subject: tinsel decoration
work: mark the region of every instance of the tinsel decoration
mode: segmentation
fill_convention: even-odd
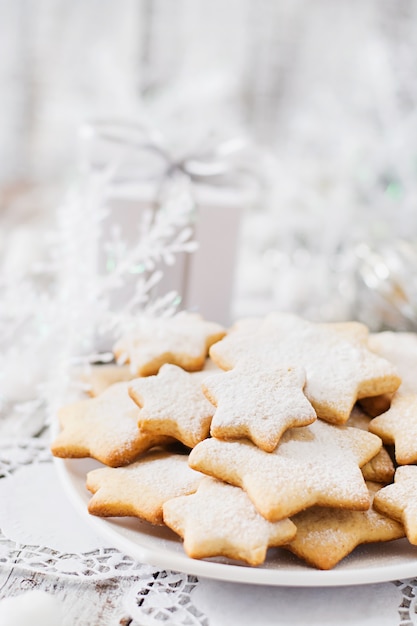
[[[152,291],[163,274],[163,266],[173,264],[178,253],[189,253],[196,249],[196,242],[192,241],[191,219],[194,207],[186,179],[175,175],[168,182],[165,196],[156,210],[151,207],[140,212],[137,217],[135,244],[127,244],[115,227],[112,240],[101,242],[103,222],[109,210],[107,203],[110,187],[115,171],[115,163],[109,163],[108,167],[85,175],[69,190],[64,201],[57,211],[57,226],[49,235],[50,251],[46,263],[33,268],[29,277],[1,277],[2,303],[0,319],[0,413],[9,414],[16,410],[32,412],[45,402],[53,414],[66,397],[79,390],[79,384],[70,367],[82,367],[93,361],[110,359],[110,354],[97,354],[95,347],[100,338],[108,332],[115,336],[132,326],[141,315],[171,315],[180,303],[180,293],[170,292],[155,298]],[[120,310],[111,309],[111,298],[128,280],[131,289]],[[99,246],[104,246],[110,261],[104,274],[98,273]]]

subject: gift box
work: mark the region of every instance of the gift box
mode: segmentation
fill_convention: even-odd
[[[179,308],[200,313],[206,318],[227,325],[231,322],[231,311],[240,228],[246,210],[256,200],[257,186],[255,177],[237,166],[236,155],[241,149],[239,142],[228,142],[226,148],[206,149],[198,154],[174,158],[157,140],[142,129],[132,125],[103,123],[84,127],[82,133],[82,165],[87,177],[102,176],[104,192],[98,197],[102,213],[97,250],[97,275],[110,277],[116,268],[125,263],[125,271],[107,295],[110,309],[121,312],[131,308],[138,279],[151,281],[150,300],[154,301],[173,291],[178,294]],[[133,251],[140,253],[141,245],[145,256],[154,245],[154,256],[150,263],[138,263]],[[154,234],[160,224],[162,232],[161,240]],[[167,214],[172,216],[171,220],[164,220]],[[156,272],[159,279],[153,282]]]
[[[224,324],[229,323],[240,228],[248,196],[240,191],[230,188],[214,189],[201,184],[195,194],[196,208],[192,223],[192,238],[197,244],[196,249],[190,253],[180,252],[176,255],[174,265],[167,265],[162,261],[156,265],[163,272],[163,276],[153,291],[153,297],[162,296],[173,289],[181,296],[181,308],[198,312],[208,319]],[[109,199],[109,213],[103,223],[102,244],[99,251],[100,256],[99,271],[104,272],[109,263],[105,242],[112,229],[117,227],[123,240],[129,244],[134,246],[137,221],[143,211],[152,206],[152,191],[144,185],[116,190]],[[129,298],[129,286],[125,284],[123,299]]]

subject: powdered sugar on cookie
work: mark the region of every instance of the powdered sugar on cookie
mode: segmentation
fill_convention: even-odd
[[[59,419],[62,429],[51,445],[51,450],[54,456],[65,458],[75,458],[92,457],[108,465],[115,467],[129,464],[138,458],[143,452],[155,446],[169,443],[173,439],[153,433],[146,433],[140,430],[137,425],[139,410],[128,394],[128,383],[117,383],[111,386],[98,397],[78,402],[62,408],[59,413]]]
[[[305,368],[307,381],[305,388],[306,395],[321,418],[332,423],[342,424],[346,422],[357,399],[393,391],[399,387],[401,381],[395,369],[388,361],[377,356],[367,348],[362,325],[358,325],[355,339],[355,325],[349,326],[349,332],[341,330],[340,325],[333,329],[330,324],[315,324],[290,314],[272,314],[266,317],[262,325],[254,333],[238,332],[231,334],[211,348],[210,353],[214,361],[224,369],[231,369],[243,358],[263,359],[263,363],[290,364]]]
[[[361,544],[395,540],[404,536],[404,530],[401,524],[380,513],[371,506],[367,511],[352,511],[332,508],[312,507],[294,516],[293,520],[297,527],[296,537],[286,547],[309,564],[321,569],[331,569],[345,557],[353,551],[355,547]],[[375,483],[367,483],[372,501],[381,486]]]
[[[288,519],[273,523],[267,521],[257,512],[247,495],[240,489],[211,478],[204,478],[195,494],[170,500],[164,504],[163,515],[165,523],[184,538],[184,549],[191,558],[202,558],[220,556],[241,560],[255,566],[261,564],[265,559],[267,548],[271,546],[279,546],[291,540],[297,531],[295,525]]]
[[[132,372],[139,376],[145,376],[156,374],[164,363],[175,364],[189,371],[197,371],[203,368],[208,351],[211,345],[222,338],[225,334],[224,328],[216,323],[207,321],[197,314],[182,312],[172,317],[166,318],[144,318],[139,321],[135,329],[117,341],[113,349],[116,359],[120,362],[129,362]]]
[[[155,524],[162,524],[162,507],[165,501],[178,496],[193,493],[197,488],[203,476],[189,467],[185,456],[159,451],[152,451],[143,456],[139,461],[124,468],[102,468],[88,472],[86,486],[94,495],[89,503],[89,513],[100,516],[135,516]]]
[[[304,394],[305,376],[304,370],[297,368],[268,365],[256,360],[242,359],[232,371],[207,378],[203,383],[203,390],[208,399],[217,407],[211,426],[211,433],[214,437],[225,439],[248,438],[265,451],[274,451],[283,433],[291,427],[308,425],[316,419],[316,413]]]
[[[199,444],[191,451],[189,459],[190,466],[204,473],[243,488],[248,494],[258,511],[269,521],[277,521],[315,504],[360,510],[366,510],[371,502],[360,468],[364,464],[378,452],[382,444],[378,437],[357,429],[334,426],[318,420],[309,426],[291,429],[284,434],[276,450],[272,453],[264,452],[248,441],[236,442],[221,441],[214,438],[207,439]]]
[[[190,373],[174,365],[164,364],[157,375],[144,378],[138,378],[129,385],[129,394],[135,402],[141,409],[138,415],[138,423],[141,429],[147,432],[174,437],[189,447],[193,447],[208,436],[211,422],[214,411],[214,407],[203,394],[201,384],[207,373]]]

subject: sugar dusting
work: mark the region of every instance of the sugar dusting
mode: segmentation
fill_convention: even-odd
[[[138,424],[147,430],[174,437],[191,447],[201,440],[208,436],[211,421],[215,408],[204,396],[201,385],[202,380],[206,373],[189,373],[174,365],[164,364],[157,375],[138,379],[132,382],[130,386],[132,397],[140,398],[142,407],[138,415]]]
[[[251,333],[236,331],[215,345],[212,350],[215,360],[226,369],[231,369],[241,360],[248,357],[260,360],[264,363],[286,364],[290,363],[305,368],[307,380],[305,392],[320,417],[336,423],[346,422],[363,384],[370,396],[390,391],[398,385],[396,371],[390,363],[369,351],[363,340],[362,331],[357,340],[345,333],[341,333],[337,326],[333,330],[331,324],[314,324],[290,314],[272,314],[267,316],[258,329]]]
[[[278,443],[283,432],[291,426],[302,426],[310,423],[316,419],[315,411],[303,392],[305,381],[304,369],[263,364],[260,360],[242,359],[233,370],[207,378],[202,382],[205,393],[217,407],[212,423],[211,431],[215,436],[226,437],[248,437],[261,447],[267,446],[266,450],[272,450]]]
[[[276,515],[286,516],[313,504],[323,504],[356,508],[358,501],[366,504],[368,496],[364,480],[358,464],[358,442],[356,438],[352,440],[349,435],[350,428],[329,425],[319,419],[311,425],[292,429],[286,432],[276,450],[272,453],[264,452],[248,441],[236,442],[219,441],[213,438],[200,443],[190,454],[190,465],[203,472],[236,485],[243,486],[259,510],[280,511]],[[363,433],[365,440],[369,433]]]

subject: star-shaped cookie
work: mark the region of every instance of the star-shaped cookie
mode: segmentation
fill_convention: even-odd
[[[193,493],[197,488],[203,477],[200,473],[193,470],[188,466],[187,456],[160,451],[150,451],[137,462],[122,468],[102,468],[90,471],[87,475],[86,488],[94,494],[89,503],[88,508],[90,513],[99,516],[134,516],[154,524],[163,524],[162,509],[164,502],[172,498]]]
[[[411,544],[417,545],[417,466],[411,465],[405,465],[397,468],[393,484],[384,487],[376,494],[374,502],[376,508],[383,513],[402,523],[404,526],[407,537]]]
[[[332,423],[341,424],[346,422],[357,399],[396,391],[401,381],[395,369],[389,362],[373,353],[367,347],[365,327],[359,324],[332,325],[311,323],[292,314],[276,313],[266,317],[262,325],[252,333],[235,331],[211,347],[210,354],[214,361],[224,370],[232,369],[243,358],[250,358],[265,363],[288,363],[305,368],[307,381],[304,392],[316,411],[318,416]]]
[[[386,412],[371,420],[369,427],[369,431],[381,437],[385,444],[395,444],[395,460],[401,465],[405,465],[417,462],[417,394],[402,393],[399,391],[394,394],[392,399],[390,408]]]
[[[378,355],[390,361],[396,368],[401,378],[401,384],[395,393],[413,394],[417,394],[417,333],[410,332],[386,331],[376,333],[370,333],[368,341],[369,348]],[[371,417],[375,417],[387,411],[390,407],[392,399],[392,394],[385,394],[372,398],[365,398],[361,400],[361,405],[364,409]]]
[[[107,465],[114,467],[128,464],[137,459],[142,453],[155,446],[172,442],[171,438],[151,433],[142,432],[137,425],[139,410],[128,394],[128,383],[123,382],[112,385],[97,398],[83,400],[64,407],[59,412],[58,418],[62,429],[51,445],[51,450],[54,456],[65,458],[77,458],[92,457]]]
[[[401,524],[380,513],[371,506],[368,511],[353,511],[320,507],[312,507],[295,515],[292,519],[297,528],[297,533],[294,539],[285,547],[311,565],[317,568],[327,570],[332,568],[361,544],[390,541],[404,537],[404,528]],[[367,485],[372,499],[381,487],[381,485],[369,481]]]
[[[113,351],[118,362],[129,362],[132,372],[139,376],[145,376],[156,374],[161,366],[165,363],[175,364],[189,371],[197,371],[203,368],[208,351],[211,345],[222,338],[226,333],[222,326],[216,323],[207,321],[197,314],[182,312],[172,317],[143,318],[138,326],[134,331],[119,339],[114,346]]]
[[[208,399],[217,407],[211,425],[211,433],[214,437],[222,439],[234,439],[247,438],[265,451],[270,452],[275,449],[282,435],[288,428],[308,425],[316,419],[315,411],[303,392],[305,381],[305,373],[303,369],[270,365],[263,366],[260,362],[247,359],[242,359],[233,370],[215,375],[205,379],[203,383],[203,390]]]
[[[168,500],[163,507],[164,522],[184,539],[184,549],[190,558],[204,558],[221,556],[242,561],[254,566],[264,563],[268,546],[279,546],[291,540],[297,531],[295,525],[288,519],[273,523],[267,521],[258,513],[244,491],[211,478],[204,478],[195,494]]]
[[[377,398],[378,402],[377,409],[383,407],[384,411],[376,410],[371,399],[366,399],[365,409],[373,415],[378,414],[369,424],[369,430],[380,436],[385,444],[395,444],[395,457],[397,462],[402,465],[417,462],[417,334],[409,332],[399,332],[385,331],[385,332],[370,334],[369,343],[372,350],[383,357],[388,359],[396,366],[401,378],[401,384],[394,394],[387,397]],[[385,408],[381,401],[385,400]]]
[[[370,333],[368,341],[369,347],[374,352],[394,364],[401,378],[401,385],[398,390],[407,393],[417,393],[417,333],[410,332],[386,331],[378,333]]]
[[[275,451],[268,454],[247,440],[228,442],[213,438],[204,440],[192,450],[189,457],[190,466],[204,473],[244,489],[260,513],[271,522],[290,516],[307,507],[314,505],[330,506],[365,511],[370,505],[369,495],[360,468],[380,450],[382,442],[377,436],[358,429],[327,424],[320,419],[308,426],[291,429],[285,433]]]
[[[129,388],[130,396],[141,409],[138,415],[138,426],[146,432],[173,437],[189,447],[193,447],[209,435],[210,425],[215,408],[204,396],[201,385],[203,379],[208,375],[200,372],[190,373],[175,365],[165,364],[161,368],[158,374],[153,376],[138,378],[130,383]]]

